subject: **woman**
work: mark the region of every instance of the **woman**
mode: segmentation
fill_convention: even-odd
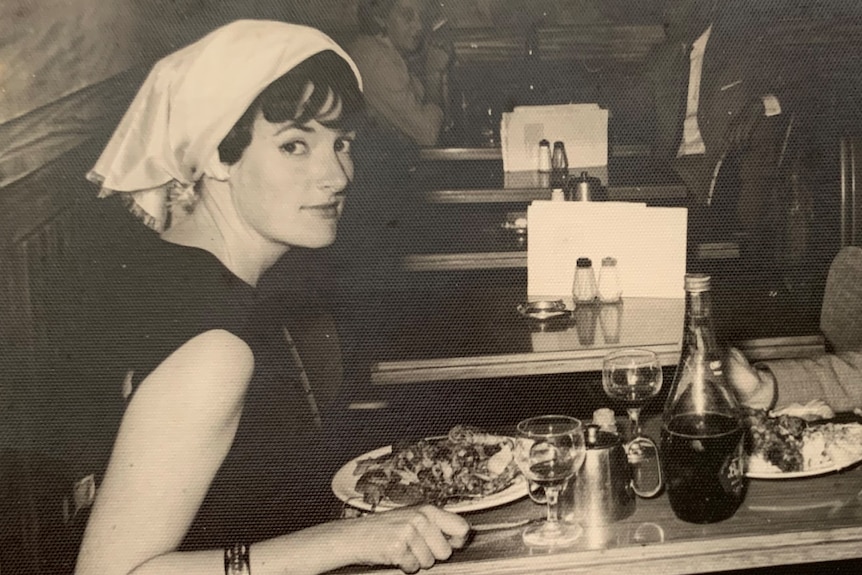
[[[358,13],[361,35],[349,50],[363,76],[365,87],[365,95],[370,114],[386,129],[421,146],[433,146],[437,141],[444,118],[446,75],[451,57],[447,51],[435,46],[428,46],[425,52],[424,67],[421,78],[410,72],[407,61],[421,46],[424,37],[421,0],[360,0]]]
[[[93,365],[94,389],[111,373],[127,402],[104,476],[100,483],[77,562],[77,574],[144,573],[318,573],[353,563],[397,565],[409,573],[446,557],[463,542],[468,528],[465,520],[430,506],[314,525],[329,478],[318,472],[329,444],[323,439],[327,390],[309,388],[302,359],[288,353],[291,326],[278,326],[261,306],[255,287],[265,271],[291,247],[319,248],[332,243],[352,173],[350,121],[362,104],[360,75],[340,46],[316,30],[278,22],[237,21],[162,60],[154,67],[89,177],[102,185],[102,195],[119,194],[160,235],[143,239],[111,275],[104,307],[107,320],[95,340],[104,343],[104,364]]]

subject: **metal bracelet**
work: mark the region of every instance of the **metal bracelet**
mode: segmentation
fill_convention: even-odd
[[[225,575],[251,575],[250,567],[249,554],[250,545],[238,543],[224,549],[224,563]]]

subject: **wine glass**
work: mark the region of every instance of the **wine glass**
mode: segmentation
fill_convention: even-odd
[[[662,384],[662,370],[657,355],[652,351],[640,349],[629,349],[614,352],[606,356],[603,361],[602,380],[605,392],[612,399],[618,399],[625,403],[630,421],[630,438],[632,442],[643,438],[640,423],[640,413],[643,405],[660,391]]]
[[[514,455],[515,461],[528,480],[543,487],[548,508],[547,521],[526,528],[523,534],[523,540],[530,547],[564,546],[572,543],[580,537],[583,531],[579,525],[561,521],[559,517],[559,494],[566,482],[575,475],[582,465],[586,455],[582,421],[567,416],[547,415],[527,419],[519,423]]]

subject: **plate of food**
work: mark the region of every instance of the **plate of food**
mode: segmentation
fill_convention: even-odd
[[[751,443],[749,451],[747,476],[756,479],[792,479],[816,476],[842,470],[862,461],[862,424],[857,421],[842,422],[834,417],[810,421],[800,410],[768,413],[762,410],[752,410],[749,415],[751,434]]]
[[[512,454],[514,440],[510,437],[490,434],[469,426],[454,426],[447,436],[400,442],[368,452],[346,463],[334,476],[331,485],[334,494],[347,504],[365,511],[382,511],[424,502],[438,505],[453,513],[464,513],[499,506],[527,496],[528,483],[518,469]]]

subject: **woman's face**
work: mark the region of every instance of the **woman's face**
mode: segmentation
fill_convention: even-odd
[[[287,245],[312,248],[327,246],[334,241],[338,222],[344,204],[344,190],[353,177],[353,163],[350,149],[355,134],[331,129],[314,120],[301,125],[290,122],[275,124],[268,122],[259,112],[252,126],[252,139],[240,159],[228,168],[233,199],[237,212],[247,226],[268,240]]]
[[[396,49],[403,53],[413,52],[417,49],[421,40],[423,28],[421,17],[421,9],[420,0],[396,0],[390,11],[379,23]]]

